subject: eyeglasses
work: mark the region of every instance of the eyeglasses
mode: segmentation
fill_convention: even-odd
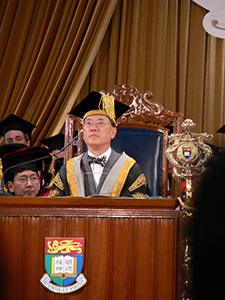
[[[39,176],[35,175],[33,175],[29,177],[27,176],[22,176],[16,179],[16,181],[20,183],[21,184],[27,184],[29,179],[30,181],[30,182],[34,184],[35,183],[39,180]]]
[[[83,122],[83,127],[90,128],[94,125],[98,127],[98,128],[102,128],[106,126],[108,124],[112,125],[111,124],[110,122],[107,122],[103,120],[97,120],[96,122],[90,121],[92,120],[88,120]]]

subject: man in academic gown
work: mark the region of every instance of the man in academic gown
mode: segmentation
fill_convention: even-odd
[[[2,180],[3,174],[2,169],[3,171],[2,160],[3,156],[10,153],[26,147],[25,145],[17,143],[13,144],[7,144],[0,146],[0,197],[13,196],[11,193],[7,192],[7,190],[5,186],[4,185],[4,180]]]
[[[60,170],[53,180],[53,187],[49,196],[87,196],[96,194],[100,195],[120,197],[118,196],[129,197],[146,197],[146,179],[140,167],[135,160],[124,153],[116,153],[111,147],[111,140],[115,137],[117,132],[116,123],[116,119],[120,117],[129,107],[115,100],[111,97],[97,92],[91,92],[81,103],[77,105],[71,113],[79,117],[83,118],[83,137],[87,147],[88,151],[77,157],[70,159],[66,164],[62,166]]]
[[[14,145],[4,145],[0,147],[0,153],[5,152],[5,155],[1,158],[3,175],[2,190],[3,191],[7,188],[9,193],[15,196],[26,197],[32,197],[39,196],[41,191],[42,185],[42,173],[44,170],[46,165],[54,165],[54,160],[48,149],[39,147],[20,147],[20,144],[13,144]],[[6,146],[13,146],[12,149],[4,147]],[[15,149],[15,151],[11,151]]]
[[[33,130],[36,126],[29,122],[13,114],[11,114],[6,118],[2,121],[0,123],[0,136],[3,136],[4,140],[4,144],[9,144],[18,143],[23,144],[26,146],[31,146],[31,135]]]
[[[55,159],[55,172],[56,174],[64,163],[65,152],[66,151],[62,150],[64,146],[64,134],[62,133],[60,133],[56,135],[45,139],[40,140],[41,143],[48,147],[48,148]]]

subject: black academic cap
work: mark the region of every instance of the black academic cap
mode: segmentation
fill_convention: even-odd
[[[49,148],[51,152],[54,150],[61,150],[64,146],[64,134],[62,133],[60,133],[56,135],[49,138],[47,138],[39,141]]]
[[[119,118],[123,113],[129,109],[129,106],[126,105],[120,102],[115,100],[113,97],[93,91],[76,106],[76,107],[69,113],[74,115],[83,119],[84,119],[89,115],[98,114],[102,114],[108,116],[113,123],[115,123],[115,120]]]
[[[20,149],[27,147],[23,144],[19,144],[19,143],[17,144],[8,144],[0,146],[0,182],[1,180],[3,175],[2,170],[2,157],[5,155]]]
[[[20,149],[23,148],[27,147],[26,145],[22,144],[16,144],[12,143],[14,144],[7,144],[0,146],[0,158],[1,158],[5,155]]]
[[[3,172],[6,182],[13,179],[12,176],[14,177],[14,174],[21,171],[21,172],[26,169],[35,171],[36,172],[40,170],[43,171],[43,163],[44,161],[44,165],[50,164],[52,160],[52,156],[50,154],[48,149],[47,148],[37,147],[25,147],[10,153],[3,156],[2,160]]]
[[[225,126],[224,124],[221,128],[216,131],[218,133],[225,133]]]
[[[31,134],[33,130],[36,126],[29,122],[24,120],[21,118],[13,114],[11,114],[1,122],[0,123],[0,135],[4,137],[4,136],[8,131],[13,130],[19,130],[23,132],[24,134],[28,134],[31,142]]]

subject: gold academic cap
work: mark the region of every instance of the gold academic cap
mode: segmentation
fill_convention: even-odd
[[[1,122],[0,123],[0,135],[4,137],[4,136],[8,131],[13,130],[17,130],[21,131],[25,134],[28,134],[31,142],[31,134],[33,130],[36,126],[29,122],[24,120],[21,118],[13,114],[11,114]]]
[[[129,106],[126,105],[120,102],[115,100],[113,97],[93,91],[76,106],[76,107],[69,113],[74,115],[83,119],[83,120],[87,117],[91,115],[97,115],[99,114],[107,116],[115,125],[116,123],[116,119],[118,119],[123,113],[129,109]]]

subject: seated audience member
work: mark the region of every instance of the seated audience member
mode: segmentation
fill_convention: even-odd
[[[34,197],[39,195],[40,190],[42,182],[42,173],[46,165],[52,161],[52,157],[47,149],[38,147],[25,147],[10,153],[4,155],[2,159],[3,173],[4,181],[6,185],[8,190],[11,194],[15,196],[26,197]]]
[[[26,121],[19,117],[13,114],[12,114],[6,118],[1,122],[0,123],[0,135],[4,137],[4,144],[8,144],[17,143],[23,144],[27,146],[31,146],[31,134],[33,130],[36,126],[27,121]]]
[[[224,272],[225,268],[223,239],[225,235],[225,220],[224,216],[225,206],[225,159],[224,150],[215,154],[213,158],[210,161],[206,170],[202,176],[197,192],[194,198],[194,202],[196,209],[193,219],[193,277],[195,297],[194,299],[202,300],[203,299],[215,299],[217,300],[224,299]]]
[[[4,145],[0,146],[0,183],[2,180],[3,175],[2,170],[2,157],[6,154],[8,154],[17,150],[22,149],[20,148],[25,148],[26,146],[22,144],[6,144],[8,145]],[[5,189],[4,185],[1,185],[0,188],[0,196],[12,196],[12,194],[8,193],[6,187]]]
[[[111,147],[111,140],[115,137],[117,132],[116,123],[116,119],[120,117],[129,107],[115,100],[111,97],[97,92],[92,92],[79,104],[75,108],[70,114],[83,118],[83,137],[87,147],[88,151],[77,157],[71,159],[62,167],[53,180],[53,187],[49,196],[87,196],[95,194],[110,196],[139,197],[144,197],[146,193],[146,179],[140,167],[135,160],[124,153],[116,153]]]
[[[64,164],[64,161],[65,151],[60,151],[64,146],[64,134],[60,133],[52,137],[41,140],[39,141],[43,144],[48,147],[48,148],[55,159],[55,172],[57,173],[62,165]]]

